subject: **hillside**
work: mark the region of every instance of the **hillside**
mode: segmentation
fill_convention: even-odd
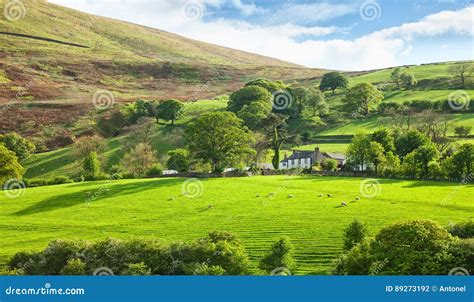
[[[31,128],[74,122],[78,116],[84,115],[92,106],[92,97],[97,90],[106,89],[113,93],[116,102],[134,101],[138,98],[153,99],[177,98],[183,100],[213,97],[233,91],[249,80],[262,77],[292,81],[296,79],[318,77],[322,74],[322,70],[310,69],[278,60],[197,41],[159,30],[116,20],[91,15],[40,0],[24,0],[25,16],[18,21],[10,21],[4,18],[0,18],[0,106],[7,104],[10,121],[0,120],[0,130],[16,130],[26,123],[35,123]],[[1,0],[0,5],[3,9],[5,1]]]

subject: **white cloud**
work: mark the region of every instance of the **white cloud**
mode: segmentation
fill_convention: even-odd
[[[232,0],[232,3],[234,7],[240,11],[243,15],[248,16],[255,15],[253,14],[259,13],[263,13],[265,10],[262,8],[258,7],[253,3],[245,3],[241,0]]]
[[[415,56],[418,43],[422,43],[423,38],[441,37],[443,35],[474,36],[472,17],[474,13],[474,7],[468,7],[458,11],[445,11],[430,15],[418,21],[384,29],[354,39],[332,39],[318,40],[317,36],[325,36],[342,31],[336,27],[305,27],[291,22],[292,18],[309,18],[313,13],[306,13],[301,5],[290,6],[281,12],[286,16],[293,16],[283,23],[271,22],[255,25],[241,21],[225,19],[215,19],[211,21],[197,20],[192,21],[183,17],[182,8],[188,1],[156,0],[118,0],[99,1],[83,0],[52,0],[51,2],[62,4],[89,12],[145,25],[169,31],[191,38],[228,47],[269,56],[311,67],[347,70],[358,70],[379,68],[420,62],[420,56]],[[463,53],[457,52],[458,57],[450,57],[450,53],[443,51],[434,52],[421,56],[422,60],[433,60],[472,59],[472,48],[468,47]],[[226,0],[206,0],[200,2],[208,6],[220,7]],[[302,35],[308,35],[312,38],[299,43],[295,38]],[[333,13],[346,14],[350,12],[349,7],[341,8]],[[325,14],[321,6],[321,18],[331,18]],[[248,13],[253,12],[250,7]],[[316,9],[314,4],[311,8]]]

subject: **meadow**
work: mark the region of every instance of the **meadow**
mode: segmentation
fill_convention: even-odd
[[[0,253],[0,263],[4,263],[16,252],[24,250],[41,250],[53,239],[99,240],[109,238],[160,240],[166,242],[199,238],[214,230],[223,230],[235,233],[243,242],[250,256],[252,269],[256,268],[259,259],[270,245],[282,235],[288,235],[294,243],[298,267],[294,274],[326,274],[330,272],[334,260],[342,251],[342,230],[356,217],[368,226],[369,232],[373,234],[383,226],[396,221],[412,219],[432,219],[444,225],[473,218],[474,208],[472,201],[474,186],[449,183],[380,179],[380,185],[374,188],[378,194],[373,198],[364,197],[359,190],[363,179],[357,178],[294,176],[203,179],[199,182],[190,183],[180,178],[142,179],[78,183],[26,189],[20,197],[8,198],[4,193],[0,194],[0,234],[3,244]],[[92,201],[86,201],[89,194],[98,197]],[[348,207],[342,207],[340,202],[348,202]],[[183,196],[183,189],[191,194]]]

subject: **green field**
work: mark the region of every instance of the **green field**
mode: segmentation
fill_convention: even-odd
[[[16,252],[23,250],[39,250],[44,248],[51,239],[80,239],[97,240],[109,237],[128,239],[157,239],[167,242],[177,240],[190,240],[205,236],[209,231],[222,230],[233,232],[241,238],[250,255],[252,267],[256,267],[257,261],[272,242],[283,235],[288,235],[295,245],[298,264],[297,274],[326,274],[331,269],[333,260],[341,253],[342,230],[356,217],[368,225],[369,231],[373,234],[383,226],[395,221],[420,218],[436,220],[443,225],[473,218],[474,206],[471,201],[474,190],[474,185],[461,186],[457,184],[433,182],[386,180],[381,180],[380,194],[372,199],[364,198],[359,189],[362,179],[349,178],[284,176],[267,177],[202,179],[202,196],[194,198],[185,197],[182,193],[183,179],[150,179],[81,183],[27,189],[22,197],[8,198],[2,193],[0,197],[0,233],[3,242],[0,254],[1,263],[5,261]],[[102,192],[94,202],[86,202],[86,194],[98,192]],[[317,197],[320,193],[333,194],[335,198]],[[342,201],[349,202],[347,207],[340,207]],[[354,201],[357,196],[361,197],[361,201]],[[287,198],[290,193],[295,198]],[[268,197],[273,191],[274,197]]]

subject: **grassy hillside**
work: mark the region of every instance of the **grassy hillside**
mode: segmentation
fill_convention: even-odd
[[[97,240],[112,237],[127,239],[156,239],[164,241],[197,239],[214,230],[227,230],[239,236],[250,254],[253,268],[257,267],[257,261],[273,241],[284,235],[289,235],[295,246],[298,265],[297,274],[327,274],[331,268],[333,260],[341,253],[342,231],[355,217],[367,224],[372,235],[386,224],[400,220],[421,218],[435,220],[444,225],[473,217],[474,206],[470,200],[474,187],[470,184],[459,190],[457,184],[411,181],[381,180],[380,195],[372,199],[363,198],[359,191],[361,180],[356,178],[304,177],[277,176],[231,179],[207,179],[202,181],[202,196],[192,199],[182,196],[183,179],[128,180],[74,184],[28,189],[22,197],[11,200],[0,194],[0,234],[3,238],[0,253],[1,263],[19,250],[41,250],[52,238]],[[87,192],[95,192],[100,189],[102,193],[97,200],[89,203],[85,201]],[[318,197],[320,193],[333,194],[334,198]],[[340,207],[342,201],[348,202],[349,206]],[[447,196],[452,197],[447,203],[442,202]],[[295,198],[287,198],[288,194],[293,194]],[[354,201],[357,196],[362,197],[360,201]],[[273,192],[275,197],[268,197]],[[106,193],[103,188],[110,189]]]
[[[151,99],[177,98],[186,101],[192,99],[210,98],[236,90],[249,80],[261,77],[291,80],[308,77],[319,77],[323,70],[305,68],[291,63],[197,41],[159,30],[107,18],[95,16],[52,4],[42,0],[23,0],[27,15],[20,20],[10,21],[5,18],[0,19],[0,32],[26,35],[82,45],[86,47],[77,47],[23,37],[0,34],[0,106],[13,103],[8,109],[10,121],[0,120],[0,130],[12,130],[25,123],[34,120],[33,130],[46,126],[71,123],[91,109],[93,94],[102,88],[113,93],[116,102],[134,101],[138,98]],[[54,110],[61,107],[62,117],[54,117]],[[47,102],[48,108],[36,106],[38,102]],[[6,0],[0,0],[1,8]]]

